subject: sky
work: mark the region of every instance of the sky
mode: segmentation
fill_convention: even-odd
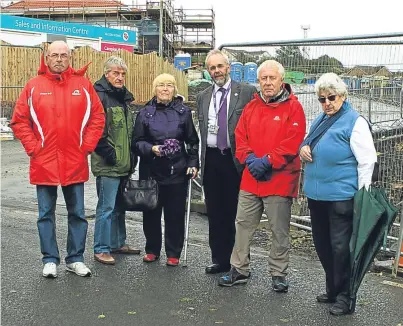
[[[397,32],[403,32],[403,0],[389,0],[377,1],[372,4],[366,0],[338,0],[334,1],[318,0],[218,0],[171,0],[176,9],[182,6],[185,9],[214,9],[216,17],[216,47],[224,43],[241,42],[254,42],[270,40],[290,40],[303,38],[303,32],[300,25],[311,25],[307,37],[312,38]],[[120,0],[129,5],[138,5],[145,4],[147,0]]]
[[[365,0],[339,0],[333,1],[303,0],[171,0],[175,8],[194,9],[214,9],[215,15],[215,26],[216,48],[223,44],[288,40],[297,40],[305,38],[301,25],[309,25],[308,38],[323,38],[358,35],[392,33],[403,33],[403,0],[385,0],[372,3]],[[307,49],[311,58],[317,58],[325,54],[338,59],[346,66],[354,66],[358,64],[369,65],[386,65],[393,70],[403,70],[403,45],[353,48],[349,47],[312,47]],[[147,0],[123,0],[124,3],[131,5],[144,5]],[[270,47],[259,47],[243,48],[249,51],[262,50],[270,52]],[[403,37],[397,39],[403,43]],[[198,12],[192,10],[191,14]]]
[[[385,0],[372,3],[366,0],[338,0],[334,1],[314,0],[178,0],[171,0],[175,8],[194,9],[214,9],[215,15],[215,27],[216,47],[229,43],[255,42],[302,39],[304,35],[300,25],[309,25],[308,38],[315,38],[388,33],[403,33],[403,0]],[[395,69],[403,69],[403,45],[388,49],[377,49],[381,53],[376,53],[371,50],[360,53],[360,62],[373,65],[391,61],[390,55],[394,57],[392,61],[399,64]],[[340,54],[337,58],[347,65],[356,65],[355,52]],[[145,5],[146,0],[121,0],[124,4],[133,5]],[[315,57],[325,54],[321,49],[310,49],[310,56]],[[332,56],[337,49],[326,48],[326,54]],[[268,48],[256,47],[247,50],[265,50]],[[399,41],[403,41],[402,36]],[[157,2],[160,0],[151,0]]]
[[[403,32],[403,0],[391,0],[377,1],[373,3],[363,0],[339,0],[333,1],[305,0],[277,0],[273,1],[265,0],[173,0],[175,7],[183,6],[184,9],[206,9],[213,8],[216,16],[216,46],[226,43],[239,42],[254,42],[270,40],[290,40],[303,38],[303,32],[300,25],[311,25],[307,37],[312,38],[397,32]]]
[[[172,0],[175,7],[183,6],[184,9],[206,9],[213,8],[215,12],[216,40],[216,47],[223,44],[234,43],[304,39],[304,32],[300,25],[309,25],[308,38],[317,38],[386,33],[403,33],[403,0],[385,0],[372,4],[368,1],[360,0],[338,0],[334,1],[304,0],[273,1],[267,0]],[[311,58],[316,58],[325,54],[335,57],[345,65],[351,67],[358,64],[369,65],[385,65],[392,70],[403,70],[403,45],[393,45],[395,46],[359,47],[354,49],[350,47],[313,47],[308,49]],[[250,51],[257,50],[269,50],[267,47],[245,48]],[[398,39],[403,43],[403,36]]]

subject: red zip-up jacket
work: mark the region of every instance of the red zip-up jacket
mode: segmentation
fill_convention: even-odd
[[[15,135],[21,142],[30,158],[30,183],[37,185],[60,185],[64,186],[87,181],[89,177],[89,171],[87,155],[94,150],[104,130],[105,116],[101,102],[90,81],[84,75],[88,65],[77,72],[70,67],[61,74],[52,74],[44,63],[42,56],[40,67],[38,71],[38,76],[28,81],[19,98],[14,109],[11,126]]]
[[[241,182],[240,189],[261,197],[276,195],[284,197],[297,197],[298,193],[301,164],[298,154],[298,149],[304,138],[306,130],[306,121],[304,112],[302,106],[295,95],[293,95],[290,85],[284,84],[290,95],[279,102],[269,103],[265,103],[259,94],[255,94],[255,98],[245,106],[235,131],[236,149],[236,156],[242,165],[245,161],[249,154],[254,153],[258,158],[268,155],[271,164],[273,169],[272,178],[268,181],[257,181],[250,173],[247,167],[244,169]]]

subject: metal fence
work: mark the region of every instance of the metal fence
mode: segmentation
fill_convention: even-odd
[[[336,73],[344,80],[349,90],[348,98],[354,108],[372,123],[374,139],[380,165],[379,180],[386,190],[390,200],[396,205],[401,205],[403,198],[403,39],[403,33],[387,34],[358,36],[269,42],[225,44],[219,47],[229,56],[230,60],[239,61],[244,64],[251,61],[259,64],[268,59],[274,59],[282,63],[286,71],[285,80],[291,84],[294,92],[298,97],[304,108],[307,120],[307,132],[315,117],[322,111],[314,90],[314,83],[323,73],[330,72]],[[310,231],[310,218],[306,200],[301,188],[299,196],[293,203],[293,225]],[[400,253],[399,230],[399,216],[390,233],[383,244],[383,250]],[[302,171],[301,186],[304,177]]]

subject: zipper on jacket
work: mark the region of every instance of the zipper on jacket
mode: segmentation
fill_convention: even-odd
[[[125,101],[123,104],[123,109],[125,117],[125,122],[127,135],[129,148],[129,172],[131,173],[133,168],[133,172],[135,170],[135,166],[133,166],[131,151],[131,144],[132,140],[129,136],[128,115],[131,114],[132,114],[129,109],[129,108]],[[133,126],[132,127],[133,129]],[[133,133],[133,130],[132,131]]]
[[[171,165],[171,170],[170,174],[173,175],[174,171],[174,167],[175,166]]]
[[[315,186],[315,197],[317,201],[319,197],[318,187],[319,189],[318,183],[317,172],[316,174],[318,165],[317,159],[314,160],[315,164],[314,174]],[[317,143],[316,148],[318,151],[319,147],[319,143]],[[313,153],[310,154],[313,156]]]

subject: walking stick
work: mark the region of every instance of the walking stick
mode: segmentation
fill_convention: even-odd
[[[190,216],[191,200],[192,182],[192,178],[189,179],[188,196],[187,208],[186,221],[185,231],[184,248],[184,257],[182,265],[182,267],[187,267],[187,252],[189,233],[189,226]]]

